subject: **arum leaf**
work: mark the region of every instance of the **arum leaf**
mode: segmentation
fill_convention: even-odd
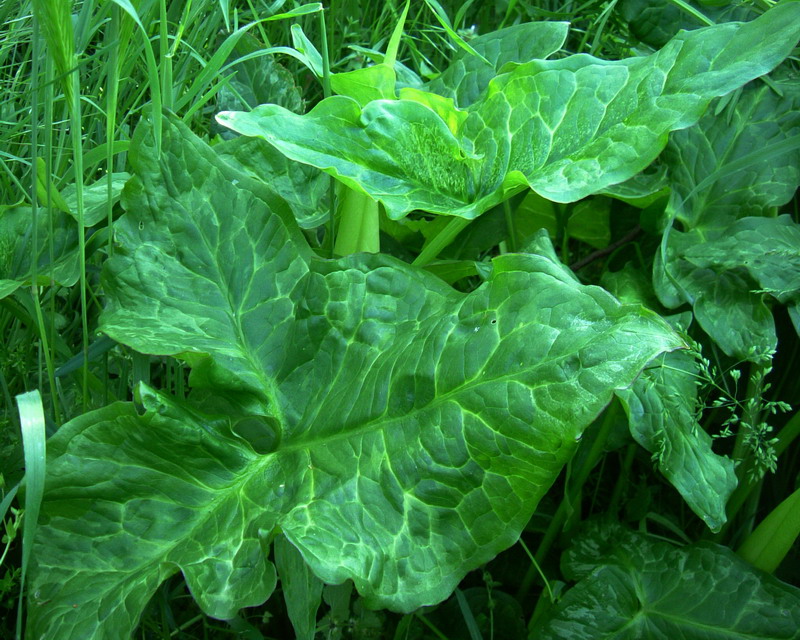
[[[479,100],[467,108],[465,118],[454,105],[451,119],[464,123],[454,133],[442,117],[415,100],[375,100],[362,107],[355,101],[339,96],[324,100],[303,117],[273,105],[264,105],[251,112],[221,112],[217,122],[245,135],[263,137],[291,159],[315,166],[383,203],[390,218],[398,219],[416,209],[471,219],[528,186],[552,201],[571,202],[626,180],[645,168],[662,151],[670,131],[689,127],[701,117],[712,98],[723,95],[776,67],[793,49],[800,34],[800,2],[793,0],[777,5],[755,21],[743,24],[730,23],[679,34],[652,56],[609,62],[581,54],[554,61],[534,60],[494,77]]]
[[[477,101],[490,82],[506,64],[523,63],[535,59],[546,59],[562,47],[567,36],[570,23],[562,22],[529,22],[495,31],[471,40],[470,45],[486,59],[465,52],[461,52],[439,76],[424,87],[429,91],[453,99],[456,105],[465,108]]]
[[[755,569],[727,548],[708,543],[702,543],[679,548],[665,542],[609,524],[595,525],[579,538],[562,559],[562,568],[567,577],[579,581],[554,607],[550,618],[535,636],[544,640],[563,638],[582,640],[613,638],[632,640],[640,638],[723,638],[745,640],[756,638],[796,639],[800,625],[800,590]]]
[[[264,48],[258,39],[249,33],[245,33],[236,43],[224,69],[235,72],[226,85],[221,88],[216,97],[218,110],[251,108],[267,102],[278,104],[297,113],[301,113],[304,108],[302,94],[295,82],[295,76],[285,67],[277,61],[274,55],[257,55]]]
[[[650,365],[630,388],[616,392],[623,405],[629,420],[630,431],[635,441],[652,454],[659,470],[684,498],[692,510],[715,532],[726,522],[725,506],[737,484],[733,461],[727,457],[715,454],[712,449],[712,440],[697,421],[697,381],[699,372],[696,361],[688,354],[681,352],[667,353]],[[602,284],[624,302],[657,303],[652,288],[641,272],[628,265],[622,271],[604,274]],[[675,316],[666,318],[672,325],[685,331],[692,315],[688,312],[683,317]]]
[[[695,127],[674,133],[661,159],[667,167],[671,184],[676,196],[670,204],[672,214],[688,228],[702,227],[706,230],[725,227],[733,220],[741,217],[770,215],[775,207],[782,205],[792,199],[800,180],[800,81],[774,81],[773,83],[783,95],[779,96],[765,83],[753,83],[745,87],[737,101],[719,115],[708,113]]]
[[[328,205],[330,178],[314,167],[293,162],[262,139],[237,136],[236,138],[222,142],[214,146],[213,150],[242,176],[246,176],[258,182],[262,189],[268,190],[284,200],[290,208],[300,226],[305,229],[312,229],[324,223],[330,213]]]
[[[663,154],[673,188],[668,212],[683,225],[685,232],[670,228],[663,255],[658,253],[653,277],[656,291],[663,304],[671,308],[690,303],[700,325],[729,356],[756,360],[774,351],[777,341],[772,315],[764,301],[765,293],[792,307],[800,298],[800,283],[798,279],[800,228],[787,216],[769,217],[776,207],[790,201],[800,181],[800,83],[787,81],[775,83],[784,95],[780,97],[764,84],[748,86],[735,103],[731,103],[719,117],[706,116],[696,127],[676,134]]]
[[[314,576],[298,551],[283,535],[275,539],[275,558],[288,614],[298,640],[314,640],[316,625],[317,612],[322,600],[323,583]]]
[[[62,427],[48,445],[53,467],[49,468],[31,577],[28,635],[33,637],[86,638],[130,638],[143,609],[159,584],[181,567],[190,590],[206,612],[219,618],[232,618],[240,607],[261,604],[275,588],[276,573],[258,536],[259,519],[247,508],[247,500],[258,500],[256,488],[239,484],[255,455],[222,424],[196,423],[191,416],[146,389],[142,399],[150,411],[140,417],[132,404],[117,403],[83,415]]]
[[[687,233],[671,231],[667,255],[667,263],[671,280],[667,280],[662,261],[657,262],[655,274],[656,290],[664,303],[672,307],[685,300],[692,303],[695,316],[702,327],[728,355],[744,359],[758,360],[774,351],[777,343],[772,313],[763,301],[768,294],[787,304],[796,305],[800,296],[800,227],[787,214],[776,218],[747,217],[732,223],[727,229],[708,231],[700,227]],[[673,282],[680,284],[680,292],[673,286]]]
[[[576,204],[571,208],[567,222],[566,231],[570,237],[580,240],[596,248],[603,248],[609,244],[611,235],[610,226],[610,201],[605,198],[598,197],[585,200]],[[524,198],[516,212],[515,222],[525,222],[535,228],[543,228],[547,229],[551,237],[555,238],[558,233],[558,205],[530,191]]]
[[[622,17],[628,25],[632,34],[639,40],[653,47],[661,47],[681,29],[695,29],[705,24],[700,18],[686,11],[680,6],[667,0],[623,0],[619,5]],[[755,7],[728,2],[724,0],[701,0],[700,13],[716,23],[735,21],[744,21],[757,15]],[[723,6],[709,6],[717,3]]]
[[[84,225],[88,227],[93,226],[106,219],[107,215],[107,203],[109,199],[108,186],[108,179],[104,177],[90,185],[83,185],[84,219]],[[110,196],[113,203],[118,202],[122,190],[130,175],[125,172],[112,173],[112,187]],[[77,200],[74,183],[63,189],[63,195],[67,205],[70,209],[70,213],[77,211]],[[77,219],[76,215],[72,216]]]
[[[644,371],[631,388],[617,392],[629,419],[631,434],[638,443],[653,454],[659,469],[666,479],[678,490],[692,510],[714,531],[719,531],[726,520],[725,505],[737,484],[733,460],[713,453],[711,438],[696,420],[697,380],[697,367],[692,357],[684,353],[671,353],[665,355],[661,363]]]
[[[331,75],[331,87],[335,93],[353,98],[362,106],[375,99],[395,99],[395,87],[397,80],[395,69],[397,54],[410,4],[406,2],[404,9],[388,43],[386,53],[381,63],[373,66],[342,73]]]
[[[48,222],[46,210],[39,208],[36,221],[38,229],[39,247],[33,248],[33,215],[30,206],[13,205],[0,207],[0,298],[6,297],[22,286],[30,284],[32,276],[32,256],[38,255],[37,271],[40,284],[48,284],[52,281],[65,286],[72,286],[79,278],[77,225],[69,215],[57,210],[52,212],[52,223]],[[50,261],[50,245],[54,262]]]
[[[374,99],[395,99],[396,74],[393,67],[386,64],[379,64],[373,66],[342,73],[332,74],[331,79],[331,88],[336,94],[349,97],[357,101],[359,105],[364,106]]]
[[[466,573],[514,543],[536,506],[576,447],[576,440],[620,388],[630,385],[646,363],[664,351],[682,347],[682,341],[658,316],[638,306],[624,306],[600,288],[583,286],[560,264],[544,235],[531,245],[536,254],[507,254],[495,259],[489,280],[471,294],[459,293],[425,271],[386,256],[359,254],[331,262],[312,255],[289,213],[276,211],[225,177],[226,166],[178,121],[167,117],[161,155],[157,154],[149,128],[141,127],[133,139],[135,179],[123,194],[127,212],[116,225],[119,246],[102,280],[110,303],[101,320],[104,333],[145,353],[176,355],[194,366],[190,383],[208,399],[194,407],[143,388],[144,416],[120,404],[78,419],[56,432],[32,579],[31,626],[40,637],[115,639],[130,631],[149,595],[167,575],[181,569],[201,607],[212,616],[223,616],[268,597],[273,575],[256,534],[280,529],[320,579],[332,585],[351,579],[369,606],[407,611],[445,599]]]

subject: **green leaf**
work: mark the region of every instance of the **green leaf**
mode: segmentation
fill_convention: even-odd
[[[322,600],[323,583],[312,573],[299,552],[283,535],[275,539],[275,559],[288,614],[298,640],[314,640],[316,627],[317,612]]]
[[[33,247],[33,215],[30,206],[12,205],[0,207],[0,298],[6,297],[22,286],[30,285],[32,276],[32,256],[37,255],[38,284],[48,284],[52,281],[65,286],[72,286],[79,278],[77,225],[71,216],[55,209],[52,214],[52,231],[48,222],[46,210],[39,207],[36,220],[39,242],[38,248]],[[54,261],[50,261],[50,245]]]
[[[798,304],[800,293],[800,227],[787,214],[776,218],[747,217],[735,222],[725,229],[713,230],[698,228],[686,233],[671,231],[667,252],[668,277],[661,260],[657,260],[654,278],[657,293],[665,305],[674,307],[686,300],[691,303],[698,323],[728,355],[743,359],[759,360],[775,350],[777,341],[772,313],[763,300],[769,294],[785,304]]]
[[[480,99],[463,111],[453,106],[447,119],[415,100],[376,100],[361,108],[356,101],[340,96],[325,99],[305,116],[298,116],[276,106],[266,104],[249,113],[221,112],[217,121],[244,135],[263,137],[290,158],[317,167],[383,203],[390,218],[398,219],[416,209],[471,219],[528,186],[552,201],[571,202],[626,180],[645,168],[662,151],[670,131],[689,127],[701,117],[712,98],[723,95],[776,67],[792,50],[800,33],[800,2],[793,0],[777,5],[752,23],[731,23],[680,34],[654,55],[611,62],[580,54],[559,60],[535,60],[512,68],[494,78]]]
[[[294,47],[301,57],[299,57],[314,74],[317,78],[321,78],[323,74],[323,63],[321,54],[305,34],[302,28],[298,23],[291,26],[291,33]]]
[[[775,571],[789,552],[800,534],[800,488],[784,500],[767,515],[741,545],[737,552],[740,556],[761,570],[771,573]]]
[[[664,351],[682,347],[682,341],[658,316],[637,306],[624,306],[600,288],[581,285],[556,258],[545,236],[532,245],[535,254],[508,254],[495,259],[490,279],[471,294],[457,292],[429,273],[384,255],[359,254],[334,261],[319,259],[308,248],[289,213],[276,211],[225,176],[226,166],[182,125],[168,116],[159,157],[148,126],[137,130],[131,155],[136,176],[124,193],[125,214],[115,226],[120,245],[102,278],[109,304],[101,320],[104,333],[144,353],[176,355],[193,365],[190,383],[212,400],[193,407],[142,388],[145,415],[120,404],[77,419],[56,432],[36,558],[31,626],[40,636],[66,638],[116,638],[132,627],[149,595],[166,576],[180,568],[204,611],[220,617],[267,597],[273,579],[257,534],[280,528],[321,580],[334,585],[351,578],[369,606],[405,611],[445,599],[464,575],[514,543],[537,505],[577,446],[576,441],[617,390],[630,385],[646,363]]]
[[[397,80],[395,69],[397,54],[410,3],[406,2],[405,7],[391,37],[382,63],[373,66],[342,73],[331,75],[331,87],[335,93],[352,98],[358,102],[362,107],[372,100],[381,99],[396,99],[395,88]]]
[[[662,253],[657,254],[653,283],[663,304],[671,308],[690,303],[701,326],[727,354],[739,358],[757,359],[775,349],[777,339],[771,312],[762,300],[766,293],[791,306],[800,298],[798,226],[787,216],[772,218],[775,208],[789,201],[800,184],[800,83],[793,81],[774,82],[784,96],[779,96],[764,84],[750,85],[719,116],[707,115],[697,126],[674,135],[663,156],[674,189],[667,214],[681,222],[684,230],[669,229]]]
[[[575,204],[568,212],[566,230],[569,236],[582,241],[596,248],[602,248],[608,245],[611,237],[610,224],[610,200],[600,197],[585,200]],[[528,192],[515,214],[515,222],[522,221],[536,229],[541,228],[547,229],[551,237],[555,238],[558,233],[558,205],[541,197],[535,192]]]
[[[649,366],[630,388],[616,392],[628,416],[630,432],[635,441],[652,454],[658,468],[667,480],[679,491],[690,507],[713,531],[718,531],[726,521],[726,504],[737,484],[733,460],[712,452],[712,440],[697,421],[698,398],[697,393],[698,368],[695,360],[687,353],[673,352],[664,355]],[[622,271],[605,273],[601,283],[622,301],[657,306],[652,286],[642,273],[629,263]],[[685,331],[692,315],[688,312],[683,317],[675,316],[666,318],[675,328]]]
[[[263,45],[252,34],[246,33],[236,43],[227,63],[226,72],[234,71],[234,76],[219,91],[216,98],[218,110],[237,109],[250,109],[260,104],[269,103],[278,104],[296,113],[302,113],[304,108],[302,95],[295,82],[294,75],[276,60],[273,54],[262,55]]]
[[[771,215],[775,207],[785,204],[792,198],[800,181],[800,81],[783,80],[771,82],[783,95],[778,95],[766,84],[759,82],[750,84],[718,115],[708,112],[695,127],[674,133],[661,158],[667,169],[674,196],[670,204],[670,212],[688,228],[720,229],[726,227],[731,221],[742,217]]]
[[[618,6],[633,35],[641,41],[656,48],[662,46],[681,29],[695,29],[706,25],[701,19],[687,12],[676,3],[665,0],[623,0]],[[712,3],[701,0],[701,14],[717,23],[747,20],[757,15],[755,7],[723,0],[711,0],[729,6],[719,7],[707,6]]]
[[[232,618],[240,607],[261,604],[273,591],[277,577],[259,535],[259,525],[269,526],[262,513],[248,508],[248,502],[259,500],[260,483],[242,483],[257,454],[233,434],[223,418],[198,424],[190,412],[145,389],[142,399],[149,411],[140,417],[132,404],[117,403],[79,417],[62,426],[48,444],[50,458],[38,536],[32,561],[28,634],[35,638],[129,638],[148,599],[162,581],[180,568],[194,597],[208,614],[220,618]]]
[[[712,452],[712,440],[696,420],[697,385],[697,365],[689,354],[676,352],[665,355],[658,365],[646,369],[631,388],[617,392],[628,416],[631,434],[640,445],[652,453],[659,469],[666,479],[678,490],[689,506],[707,525],[712,531],[719,531],[726,521],[725,505],[737,484],[733,460]]]
[[[373,66],[342,73],[332,74],[331,79],[331,88],[338,95],[350,97],[363,107],[372,100],[383,99],[395,99],[395,91],[396,75],[393,68],[385,64],[379,64]]]
[[[535,59],[545,59],[560,49],[565,42],[570,23],[562,22],[529,22],[498,30],[478,37],[470,41],[471,46],[487,60],[485,61],[478,57],[462,51],[439,76],[425,86],[426,90],[443,96],[452,98],[457,106],[465,108],[476,102],[492,80],[506,64],[523,63]]]
[[[84,225],[88,227],[93,226],[105,220],[107,216],[107,203],[109,199],[108,180],[104,177],[90,185],[83,185]],[[125,172],[112,173],[112,185],[110,197],[113,203],[118,202],[123,188],[130,175]],[[62,194],[71,214],[76,220],[77,203],[75,183],[66,186]]]
[[[470,55],[477,57],[488,63],[478,51],[477,51],[454,30],[445,10],[437,0],[424,0],[445,31],[455,43],[459,47]]]
[[[21,576],[20,574],[20,593],[24,592],[27,574],[30,563],[39,517],[46,473],[46,429],[44,412],[41,395],[37,389],[17,396],[16,400],[20,418],[20,428],[23,442],[25,465],[24,490],[24,507],[26,516],[23,522]],[[21,622],[22,618],[18,616],[16,634],[20,638],[22,629]],[[0,521],[5,523],[4,514]]]
[[[330,178],[316,168],[291,161],[263,139],[238,136],[233,139],[222,142],[213,146],[213,151],[236,171],[240,177],[246,176],[258,182],[261,188],[273,193],[284,200],[290,208],[300,226],[305,229],[311,229],[319,226],[325,222],[329,215],[329,192]]]
[[[583,640],[614,638],[621,640],[637,640],[641,638],[692,638],[746,640],[756,638],[797,639],[800,626],[800,590],[753,568],[727,548],[708,543],[677,547],[644,534],[626,530],[618,525],[594,523],[562,558],[562,569],[569,579],[579,581],[561,599],[536,637],[545,640],[560,638]]]
[[[659,164],[637,174],[627,181],[618,184],[612,185],[601,191],[602,194],[612,197],[642,209],[646,208],[655,202],[669,195],[669,190],[665,166]]]

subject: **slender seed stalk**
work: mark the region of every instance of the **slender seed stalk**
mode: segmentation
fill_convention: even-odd
[[[37,328],[39,333],[41,350],[44,357],[54,416],[59,423],[61,419],[56,389],[53,360],[47,328],[42,311],[38,282],[39,245],[40,241],[38,234],[39,227],[38,218],[39,211],[37,195],[38,168],[39,92],[39,62],[41,54],[39,50],[41,41],[38,31],[38,21],[34,15],[33,21],[32,62],[31,77],[33,101],[31,107],[31,147],[32,151],[31,164],[31,204],[33,256],[31,262],[31,295],[35,311]],[[49,175],[45,175],[43,180],[46,186],[48,226],[52,227],[52,211],[50,183]],[[40,366],[38,372],[39,376],[38,387],[43,389],[42,371]],[[53,236],[52,231],[47,239],[49,250],[52,255],[52,240]],[[54,264],[51,258],[50,265]]]
[[[567,520],[575,509],[583,487],[596,463],[604,453],[606,442],[616,419],[619,404],[615,402],[609,406],[601,423],[599,432],[591,445],[590,451],[575,475],[574,480],[564,498],[559,505],[536,551],[535,557],[539,565],[543,563],[552,546]],[[536,568],[532,566],[526,571],[516,596],[519,601],[524,601],[536,575]]]
[[[330,63],[326,21],[324,10],[318,13],[321,44],[322,67],[323,71],[322,83],[323,89],[323,97],[328,99],[332,94],[330,76]],[[336,182],[334,177],[329,175],[329,215],[327,239],[329,248],[329,258],[335,257],[335,192]]]

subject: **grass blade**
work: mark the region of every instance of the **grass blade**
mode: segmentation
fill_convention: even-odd
[[[35,535],[44,487],[46,464],[46,437],[44,413],[40,394],[37,389],[17,396],[17,403],[20,419],[25,461],[25,484],[22,561],[20,584],[20,597],[18,609],[16,636],[18,640],[22,638],[22,615],[25,580]]]

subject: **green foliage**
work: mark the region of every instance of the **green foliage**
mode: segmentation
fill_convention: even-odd
[[[797,638],[800,625],[800,589],[788,586],[753,568],[726,548],[706,543],[680,547],[611,525],[593,524],[573,545],[562,560],[564,574],[577,584],[561,598],[540,633],[531,637],[593,639],[610,637],[632,639],[644,637],[685,638],[737,638],[768,637],[776,640]],[[702,578],[692,570],[664,571],[665,567],[701,567]]]
[[[800,3],[673,0],[456,2],[282,1],[0,3],[0,395],[0,636],[21,640],[107,638],[402,640],[558,638],[798,638],[797,472],[800,379],[794,374],[800,342],[800,95],[797,64]],[[35,414],[14,410],[39,393]]]
[[[398,219],[416,209],[471,219],[527,187],[556,202],[572,202],[632,177],[651,163],[665,145],[669,131],[688,127],[699,119],[713,97],[720,96],[769,71],[787,56],[797,39],[800,3],[790,2],[778,6],[751,23],[721,25],[677,35],[665,48],[650,56],[611,62],[580,55],[557,60],[533,60],[495,76],[479,100],[463,110],[441,100],[434,110],[414,92],[396,101],[375,100],[362,107],[350,98],[335,96],[323,101],[303,117],[275,105],[265,105],[248,112],[222,112],[217,121],[244,135],[263,137],[290,158],[323,169],[352,188],[363,191],[384,205],[390,218]],[[478,84],[485,68],[470,70]]]
[[[629,385],[649,359],[683,344],[664,321],[639,307],[624,307],[599,288],[582,286],[559,264],[544,236],[533,254],[497,257],[488,283],[466,295],[447,288],[434,276],[388,258],[357,255],[334,262],[315,258],[291,230],[293,223],[229,181],[196,149],[203,144],[176,121],[166,120],[160,155],[146,126],[135,136],[132,155],[137,179],[125,192],[126,215],[117,223],[118,251],[110,261],[104,287],[110,300],[100,324],[105,334],[142,352],[176,355],[195,367],[189,383],[206,398],[195,408],[143,387],[139,390],[147,412],[140,419],[128,405],[109,407],[66,424],[50,442],[52,461],[34,587],[38,605],[29,615],[35,633],[77,638],[133,628],[142,607],[172,566],[181,570],[202,608],[212,617],[229,618],[240,608],[263,602],[274,587],[275,569],[267,563],[257,533],[279,527],[321,579],[334,585],[351,578],[369,605],[408,611],[446,598],[464,574],[511,545],[573,451],[582,432],[618,389]],[[133,483],[115,492],[100,480],[111,476]],[[74,458],[91,456],[94,468],[75,468]],[[126,553],[139,558],[135,576],[127,568]],[[87,513],[81,506],[88,498],[100,508]],[[105,598],[88,598],[87,585]]]
[[[754,84],[732,98],[721,113],[709,112],[697,126],[674,135],[663,156],[672,186],[672,195],[666,214],[683,225],[683,230],[669,229],[657,262],[655,284],[660,300],[670,308],[689,302],[700,325],[729,356],[756,361],[767,356],[776,349],[777,338],[766,296],[771,296],[794,310],[800,298],[800,228],[790,216],[774,217],[775,207],[790,201],[800,182],[800,85],[796,80],[785,80],[774,85]]]
[[[38,271],[43,281],[47,281],[51,278],[56,282],[68,286],[75,284],[79,277],[79,268],[77,256],[78,234],[68,214],[58,211],[52,212],[52,220],[48,221],[42,217],[38,219],[36,224],[40,237],[49,237],[51,246],[34,247],[32,235],[32,207],[22,205],[16,206],[4,206],[0,218],[0,297],[5,297],[26,284],[30,284],[33,276],[33,259],[36,255]]]

